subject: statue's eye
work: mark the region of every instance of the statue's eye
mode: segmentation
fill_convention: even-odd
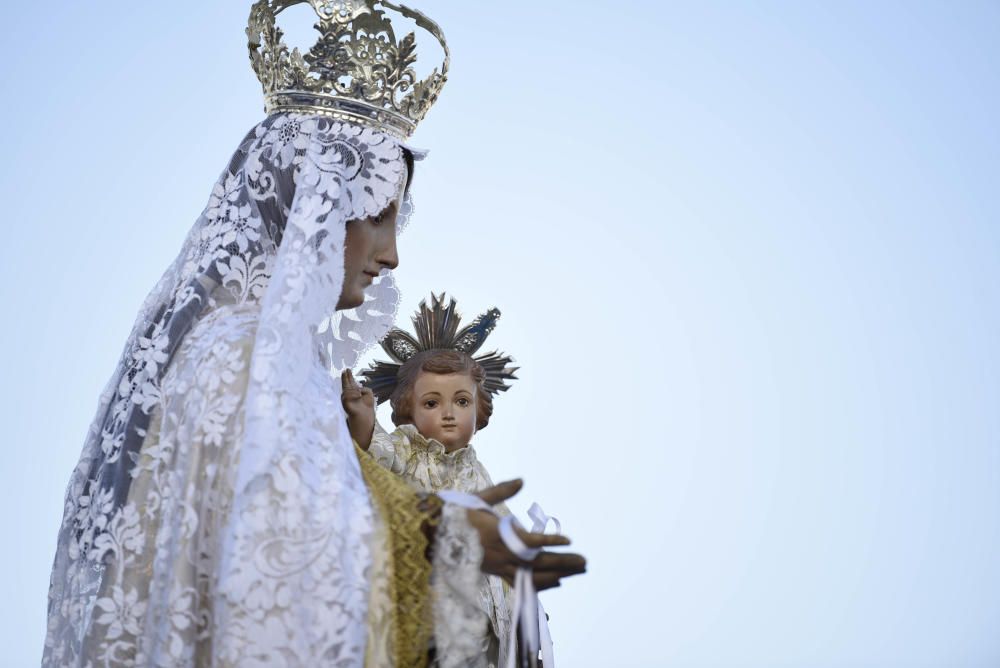
[[[379,225],[389,220],[394,211],[394,207],[390,205],[384,209],[379,213],[373,217],[373,224]]]
[[[437,406],[437,402],[433,400],[430,400],[425,402],[425,408],[432,409],[436,407]]]

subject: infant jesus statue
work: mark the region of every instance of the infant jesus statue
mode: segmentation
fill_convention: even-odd
[[[443,298],[432,295],[430,308],[423,300],[413,320],[416,337],[394,328],[380,344],[393,362],[377,362],[361,373],[364,387],[360,387],[349,370],[344,372],[342,400],[352,438],[382,466],[400,476],[418,491],[429,493],[451,490],[474,493],[494,485],[470,442],[475,432],[486,427],[493,412],[493,394],[509,389],[506,381],[516,379],[512,358],[496,352],[473,357],[495,326],[501,312],[494,308],[477,318],[473,323],[459,330],[460,318],[453,298],[446,307]],[[498,576],[482,576],[479,607],[489,622],[482,650],[486,665],[504,666],[511,632],[510,589]],[[376,422],[374,404],[390,401],[395,431],[388,435]],[[510,514],[503,506],[498,513]]]

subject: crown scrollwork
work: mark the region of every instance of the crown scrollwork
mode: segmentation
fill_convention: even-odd
[[[403,139],[409,137],[437,99],[447,79],[451,55],[439,26],[421,13],[404,6],[381,0],[260,0],[252,6],[247,32],[251,63],[263,87],[266,112],[293,111],[322,114],[380,129]],[[444,51],[444,62],[425,79],[419,79],[413,67],[417,59],[416,35],[412,32],[397,40],[391,21],[384,9],[395,11],[435,37]],[[277,16],[286,8],[307,2],[315,11],[318,21],[314,26],[321,34],[315,45],[306,54],[285,45],[283,32],[277,24]]]

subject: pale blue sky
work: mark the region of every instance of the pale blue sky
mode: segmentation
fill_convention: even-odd
[[[1000,666],[1000,253],[1000,5],[994,2],[468,2],[412,0],[441,24],[453,50],[452,80],[413,141],[432,150],[416,177],[417,216],[399,243],[405,316],[432,290],[451,290],[469,317],[496,304],[504,313],[491,343],[518,358],[521,380],[496,402],[495,418],[475,442],[495,478],[523,475],[528,483],[519,507],[538,499],[590,558],[590,573],[545,596],[561,666]],[[7,581],[0,620],[1,666],[37,665],[44,635],[45,595],[64,489],[96,404],[143,297],[175,254],[237,142],[262,116],[260,93],[245,52],[246,1],[18,3],[7,9],[0,75],[6,244],[0,245],[0,344],[5,351],[0,422],[8,427],[0,495],[14,511],[0,562]]]

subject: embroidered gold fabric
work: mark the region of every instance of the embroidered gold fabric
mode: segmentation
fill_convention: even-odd
[[[430,493],[450,489],[474,494],[493,485],[493,481],[472,444],[449,453],[443,445],[434,439],[427,439],[412,425],[405,423],[389,434],[377,423],[368,453],[383,467],[397,475],[417,492]],[[490,634],[486,654],[494,665],[506,665],[506,646],[511,633],[511,590],[500,577],[480,575],[479,602],[483,613],[489,618]],[[501,515],[510,515],[506,505],[501,503],[495,507]]]
[[[391,557],[389,567],[391,575],[388,579],[389,594],[393,603],[391,617],[391,641],[394,658],[393,664],[398,668],[425,668],[428,664],[428,651],[433,631],[430,593],[431,561],[427,558],[429,542],[423,528],[435,523],[440,515],[441,503],[437,497],[423,498],[398,477],[378,464],[374,459],[355,445],[363,475],[379,512],[387,528],[386,539]]]

